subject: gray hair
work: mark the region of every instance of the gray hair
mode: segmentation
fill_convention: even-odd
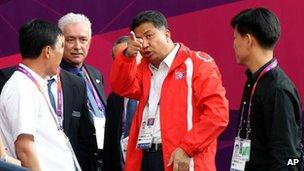
[[[83,14],[76,13],[78,14],[73,13],[69,13],[61,17],[58,21],[58,26],[63,32],[64,27],[69,24],[82,24],[87,28],[89,35],[90,38],[92,34],[91,25],[92,25],[88,17]]]
[[[113,46],[115,46],[122,43],[128,42],[129,38],[130,40],[129,36],[128,36],[125,35],[120,37],[114,42]]]

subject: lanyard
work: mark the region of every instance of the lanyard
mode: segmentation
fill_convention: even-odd
[[[152,99],[150,99],[151,95],[149,94],[148,98],[147,99],[146,106],[147,104],[147,110],[145,114],[143,119],[147,121],[150,118],[156,118],[157,112],[160,105],[161,97],[161,93],[160,91],[159,99],[155,99],[157,100],[157,103],[154,111],[153,108],[155,106],[149,105],[151,104],[150,100],[152,101]]]
[[[149,114],[145,117],[148,117],[145,119],[152,118],[156,118],[157,112],[159,107],[160,101],[161,100],[159,100],[155,108],[155,110],[149,108],[151,108],[151,107],[148,101],[147,106],[147,112],[148,110],[147,114]]]
[[[62,118],[63,116],[63,110],[62,112],[63,106],[62,108],[63,104],[63,101],[62,96],[63,98],[62,88],[60,76],[60,69],[58,69],[59,73],[58,71],[57,78],[58,81],[57,86],[57,103],[56,112],[57,116]]]
[[[30,78],[33,83],[35,84],[38,89],[42,94],[48,105],[48,107],[50,111],[52,114],[53,118],[56,123],[58,130],[61,130],[62,128],[61,123],[60,125],[54,114],[54,113],[46,97],[46,96],[43,91],[39,83],[27,69],[22,66],[19,65],[16,70],[24,74],[29,78]],[[58,72],[57,76],[58,80],[57,93],[57,105],[55,113],[57,116],[62,118],[63,117],[62,104],[63,104],[62,97],[62,90],[60,78]],[[59,71],[60,73],[60,70]]]
[[[83,70],[82,70],[85,76],[88,81],[89,85],[88,83],[90,89],[94,96],[94,98],[96,102],[99,109],[103,112],[104,110],[103,105],[102,107],[101,101],[96,91],[90,78],[88,74],[88,73],[84,67],[83,66]]]
[[[250,138],[249,137],[250,131],[251,133],[251,128],[250,117],[252,109],[252,101],[254,93],[255,93],[257,84],[261,77],[262,77],[267,73],[276,67],[278,63],[276,59],[272,62],[264,69],[262,71],[259,75],[256,82],[254,84],[250,94],[250,98],[248,108],[247,117],[246,134],[246,139]],[[244,107],[246,104],[246,102],[244,102],[242,106],[241,116],[238,131],[238,135],[236,136],[240,137],[240,133],[242,129],[243,123],[244,111]]]
[[[159,92],[160,93],[156,92],[155,93],[154,91],[155,95],[151,95],[150,92],[151,94],[151,89],[156,89],[155,86],[157,83],[156,78],[157,80],[157,75],[156,77],[157,72],[154,72],[154,73],[151,71],[153,75],[151,78],[152,79],[154,79],[153,84],[150,85],[149,95],[148,97],[147,104],[147,113],[146,111],[147,115],[144,119],[146,120],[150,118],[156,118],[157,113],[160,103],[161,99],[161,95],[162,85],[166,77],[163,80],[161,84],[161,86]],[[159,94],[159,95],[158,99],[154,99],[158,101],[157,102],[156,106],[152,105],[151,104],[153,100],[151,96],[156,96],[156,94]],[[151,69],[154,70],[153,68],[156,68],[152,65],[151,64]],[[156,110],[153,110],[153,108],[154,106],[155,107],[154,109]]]
[[[81,171],[81,168],[78,161],[74,151],[68,137],[67,137],[63,131],[63,130],[62,126],[58,120],[59,119],[58,117],[63,117],[62,106],[63,103],[62,98],[62,89],[60,77],[60,69],[58,69],[57,78],[58,82],[57,91],[57,105],[56,110],[54,115],[54,113],[51,106],[44,93],[39,83],[27,69],[22,66],[19,65],[17,68],[18,71],[24,74],[29,78],[30,78],[33,83],[35,84],[38,89],[42,94],[44,98],[48,105],[48,107],[56,124],[58,130],[61,131],[61,132],[64,137],[67,146],[71,152],[73,161],[77,171]],[[55,115],[57,115],[57,117],[58,119],[57,120]]]

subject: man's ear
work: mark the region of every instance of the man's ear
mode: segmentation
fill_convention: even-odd
[[[47,46],[43,48],[42,51],[42,52],[47,59],[51,58],[50,57],[51,52],[52,48],[49,46]]]
[[[256,45],[256,39],[250,34],[246,34],[245,37],[247,45],[247,47],[250,47],[251,48]]]
[[[165,34],[167,42],[169,42],[169,41],[171,38],[171,33],[169,29],[166,29],[165,32]]]
[[[246,47],[248,48],[252,48],[253,43],[253,39],[251,38],[253,38],[251,34],[245,34],[243,37],[244,41],[245,39]]]

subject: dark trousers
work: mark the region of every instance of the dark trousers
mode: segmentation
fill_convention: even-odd
[[[164,171],[163,159],[162,150],[154,152],[144,152],[143,155],[141,166],[141,171]]]
[[[31,171],[25,168],[21,167],[8,163],[0,161],[0,170],[3,171]]]
[[[97,152],[97,156],[98,156],[96,160],[97,164],[97,171],[102,171],[103,163],[103,150],[98,149]]]

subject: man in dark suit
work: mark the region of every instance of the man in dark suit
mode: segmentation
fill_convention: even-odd
[[[112,91],[107,100],[107,106],[106,113],[108,114],[106,120],[105,134],[105,138],[104,155],[107,156],[104,160],[104,164],[103,171],[113,171],[111,170],[120,171],[124,171],[124,164],[126,149],[127,144],[126,144],[132,119],[137,107],[137,101],[135,100],[120,96]],[[112,56],[114,60],[115,54],[120,48],[124,49],[129,38],[128,36],[120,36],[115,42],[112,51]],[[138,55],[137,60],[139,64],[141,57],[142,56]]]
[[[59,19],[58,24],[59,28],[63,31],[65,38],[65,44],[63,58],[60,67],[72,73],[81,77],[85,80],[86,84],[88,98],[87,101],[91,123],[93,123],[95,128],[96,134],[94,145],[90,146],[90,149],[93,155],[91,157],[96,161],[93,163],[91,163],[92,170],[101,170],[102,166],[104,135],[106,117],[105,119],[106,111],[105,112],[106,103],[103,82],[104,84],[103,78],[100,72],[95,68],[91,66],[83,63],[86,57],[90,46],[91,38],[91,23],[87,17],[81,14],[68,13]]]
[[[89,157],[90,151],[89,147],[92,145],[91,142],[94,141],[94,135],[95,131],[93,126],[90,121],[88,115],[86,88],[84,80],[66,71],[61,69],[60,74],[60,78],[62,86],[63,98],[63,113],[64,117],[63,122],[63,128],[65,133],[70,140],[72,146],[77,158],[80,165],[83,170],[89,170],[89,166],[91,162]],[[14,72],[16,70],[16,66],[5,68],[0,70],[0,92],[4,85]]]
[[[122,162],[121,150],[121,146],[120,142],[122,133],[122,121],[123,123],[122,115],[124,111],[124,97],[120,96],[113,92],[111,92],[107,100],[107,109],[106,111],[108,115],[107,116],[106,125],[105,136],[105,140],[104,155],[107,156],[104,160],[104,165],[103,170],[106,171],[114,170],[117,171],[122,171],[123,161]]]
[[[15,70],[16,66],[13,67],[10,67],[3,69],[0,70],[0,92],[1,92],[3,87],[7,81],[12,75],[16,69]]]
[[[64,131],[70,140],[79,162],[81,166],[82,170],[90,170],[90,164],[92,159],[90,157],[91,151],[88,147],[93,146],[92,141],[94,141],[94,136],[95,130],[93,124],[91,124],[89,117],[87,105],[87,101],[86,88],[84,80],[62,69],[61,68],[60,77],[62,83],[63,101],[63,108],[64,118],[63,123]]]

